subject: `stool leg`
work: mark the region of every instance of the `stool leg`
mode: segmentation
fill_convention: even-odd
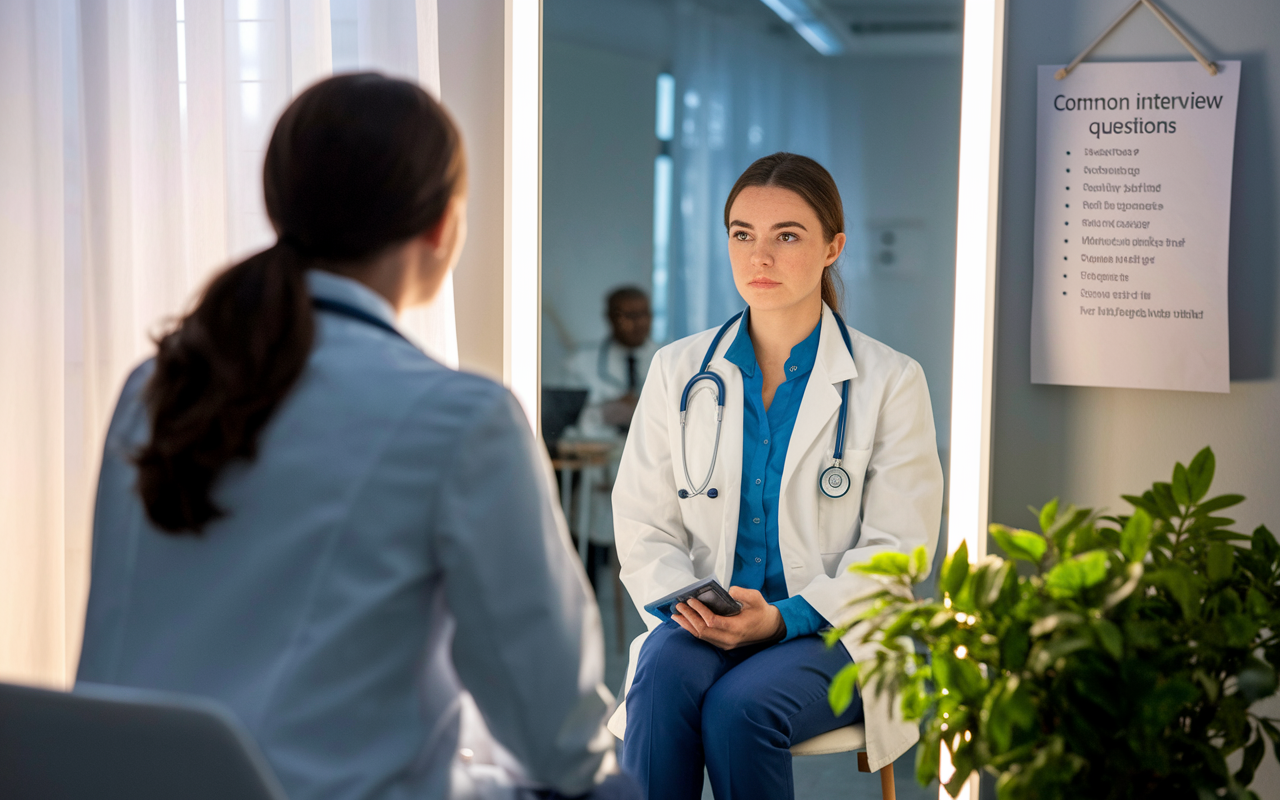
[[[893,765],[889,764],[881,769],[880,772],[882,795],[883,800],[896,800],[895,783],[893,769]]]

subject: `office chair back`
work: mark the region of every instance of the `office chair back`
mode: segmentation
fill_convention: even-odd
[[[81,684],[71,694],[0,683],[0,797],[10,800],[67,800],[87,798],[98,800],[226,800],[286,800],[285,794],[252,739],[228,710],[212,701],[175,694]]]

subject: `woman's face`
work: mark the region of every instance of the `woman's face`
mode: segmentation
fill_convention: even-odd
[[[845,234],[839,233],[828,242],[815,212],[799,194],[780,186],[746,187],[736,197],[730,210],[729,239],[728,249],[736,287],[753,311],[773,311],[819,305],[822,271],[837,259],[845,244]]]

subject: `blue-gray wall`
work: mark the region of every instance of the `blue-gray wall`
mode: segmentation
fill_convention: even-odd
[[[1243,529],[1264,522],[1280,531],[1280,382],[1277,378],[1277,168],[1280,109],[1280,2],[1273,0],[1161,0],[1162,6],[1209,57],[1243,61],[1233,180],[1229,296],[1232,385],[1230,395],[1031,385],[1029,368],[1035,163],[1036,65],[1068,62],[1114,20],[1129,0],[1009,0],[1005,93],[993,462],[993,519],[1009,524],[1034,524],[1025,507],[1059,495],[1080,504],[1126,509],[1118,495],[1138,491],[1154,480],[1167,480],[1174,460],[1188,461],[1203,445],[1212,445],[1219,461],[1215,490],[1242,493],[1249,498],[1237,515]],[[1090,57],[1095,61],[1185,60],[1191,57],[1146,9],[1139,9]],[[1268,756],[1256,789],[1261,797],[1280,797],[1280,770]]]

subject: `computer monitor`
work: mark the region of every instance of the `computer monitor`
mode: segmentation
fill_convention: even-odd
[[[543,388],[542,395],[541,421],[543,438],[552,454],[556,452],[556,446],[565,429],[577,422],[586,403],[588,391],[584,389]]]

